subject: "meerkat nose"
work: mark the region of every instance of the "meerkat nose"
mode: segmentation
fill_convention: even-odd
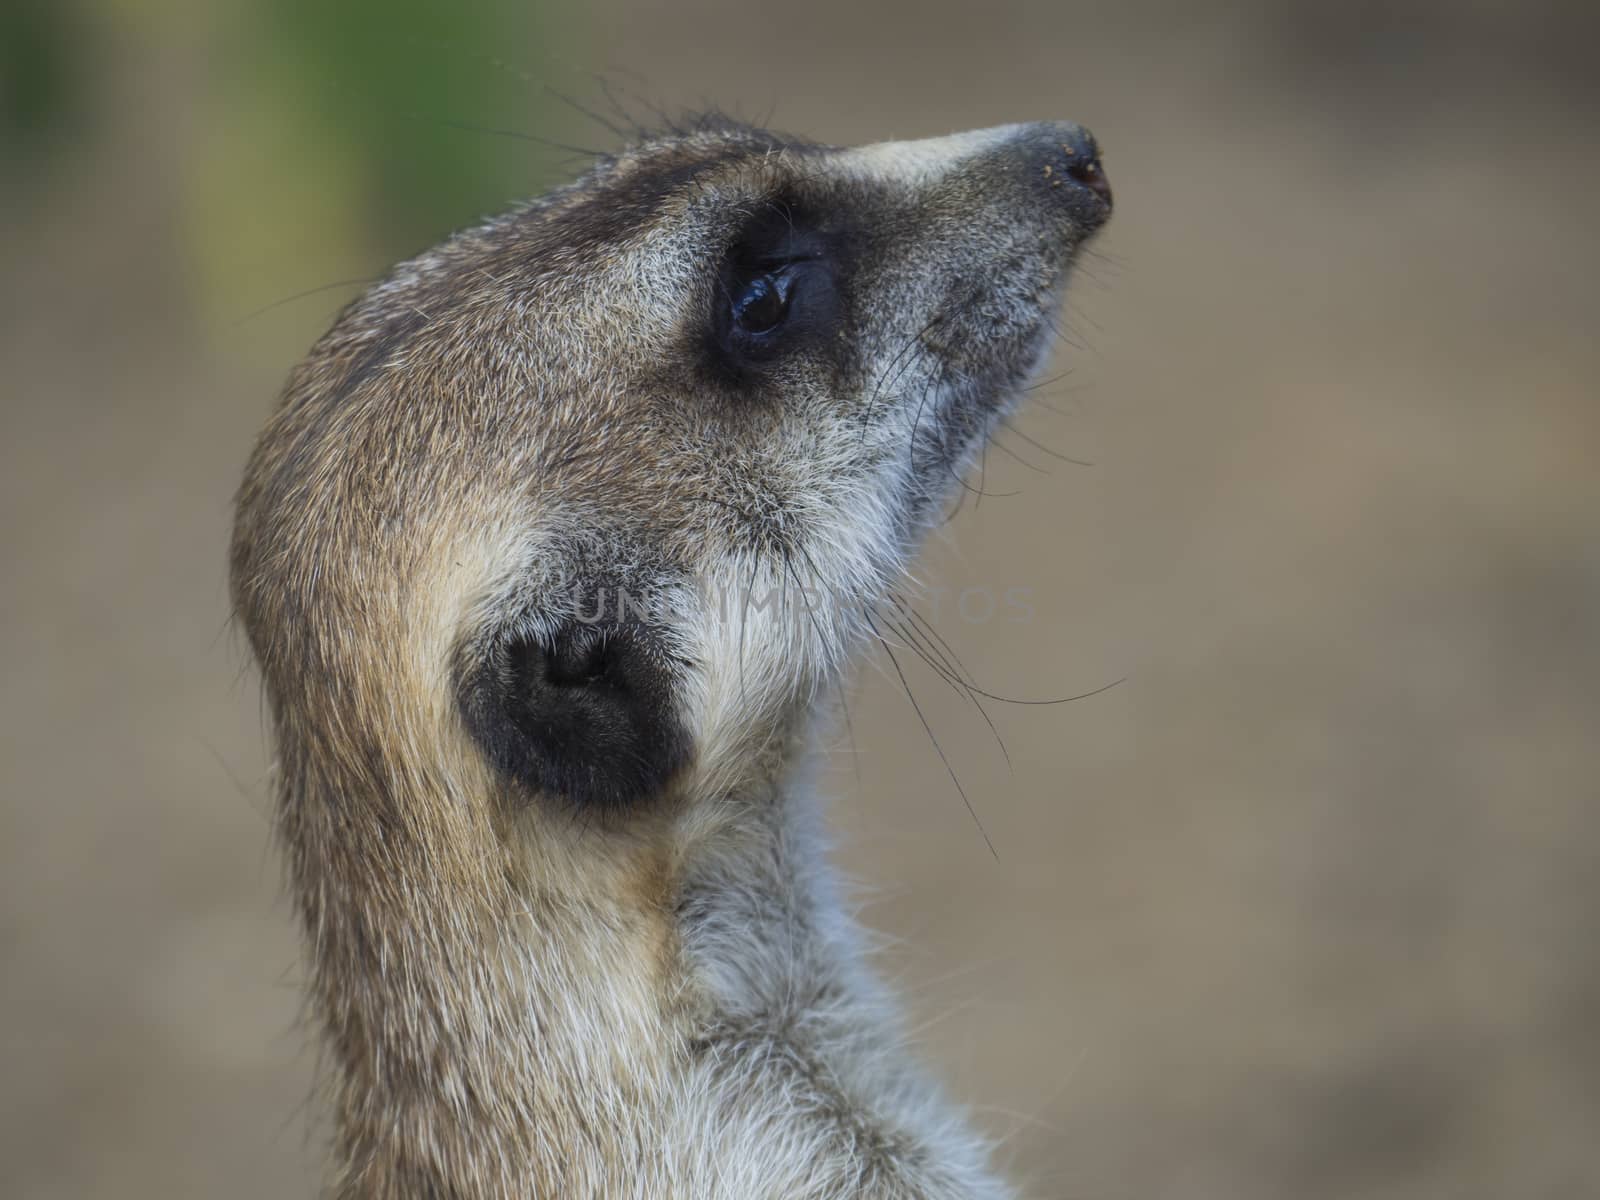
[[[1029,124],[1019,139],[1019,146],[1033,163],[1035,173],[1047,189],[1054,190],[1071,204],[1086,199],[1085,192],[1094,198],[1089,203],[1100,212],[1096,214],[1102,221],[1112,208],[1112,190],[1100,159],[1099,149],[1092,135],[1082,127],[1069,122]]]
[[[1092,157],[1085,160],[1080,160],[1069,165],[1066,172],[1071,179],[1095,193],[1109,208],[1112,204],[1112,193],[1109,181],[1097,157]]]

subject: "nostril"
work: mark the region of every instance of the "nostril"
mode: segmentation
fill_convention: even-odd
[[[1068,177],[1095,193],[1108,205],[1113,201],[1109,182],[1099,161],[1096,157],[1075,150],[1069,145],[1063,144],[1062,148],[1069,159],[1065,171]]]

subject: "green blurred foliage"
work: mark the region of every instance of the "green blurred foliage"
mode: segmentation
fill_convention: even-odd
[[[531,175],[528,148],[463,126],[528,128],[544,96],[528,66],[543,28],[541,9],[524,2],[461,3],[450,0],[264,0],[235,42],[242,87],[267,90],[294,121],[316,127],[319,139],[331,139],[362,164],[361,201],[379,239],[387,245],[420,244],[527,191]]]
[[[5,0],[0,5],[0,155],[8,159],[27,159],[40,155],[64,138],[82,116],[87,75],[81,52],[83,44],[73,8],[64,0]]]
[[[544,78],[570,55],[568,18],[558,38],[549,12],[533,3],[496,0],[463,4],[440,0],[255,0],[218,18],[212,103],[188,162],[186,236],[201,309],[224,317],[343,279],[364,279],[457,229],[545,187],[553,163],[545,147],[493,131],[534,132],[551,106]]]

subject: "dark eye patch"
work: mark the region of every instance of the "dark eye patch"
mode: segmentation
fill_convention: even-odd
[[[834,246],[809,213],[789,203],[768,204],[742,229],[719,264],[710,323],[710,349],[714,364],[736,376],[827,338],[837,326],[841,315]]]

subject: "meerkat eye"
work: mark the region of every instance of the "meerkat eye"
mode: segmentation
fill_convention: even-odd
[[[842,314],[833,245],[793,209],[774,209],[755,222],[726,252],[720,267],[707,341],[714,369],[742,373],[791,355],[828,347]]]
[[[757,335],[771,332],[781,323],[787,314],[794,282],[793,272],[783,271],[761,275],[751,280],[733,302],[733,320],[743,332]]]

